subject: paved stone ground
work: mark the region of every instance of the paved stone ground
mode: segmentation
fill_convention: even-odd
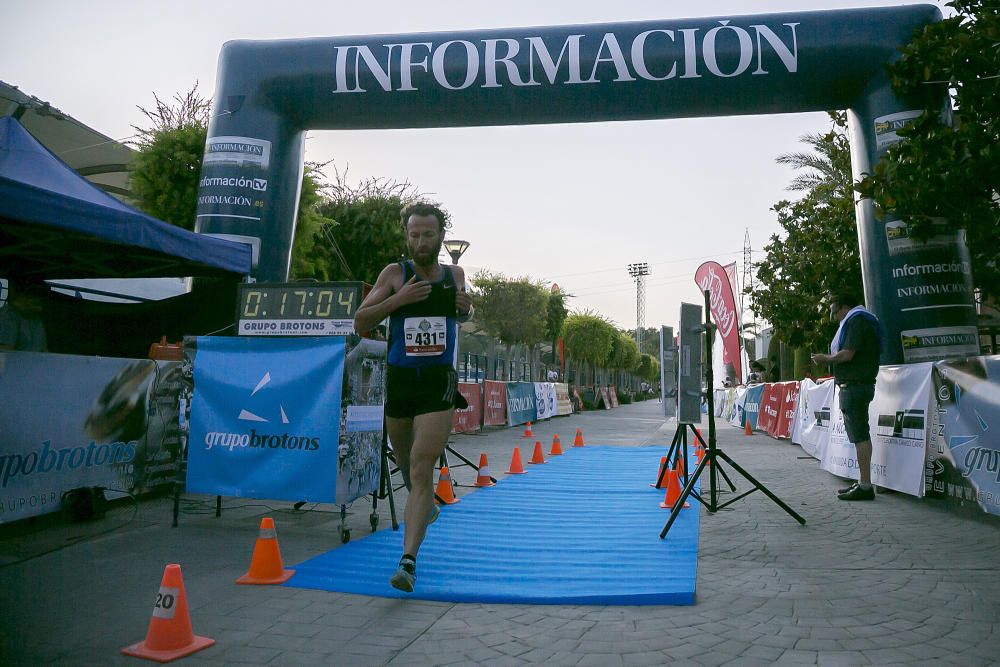
[[[195,633],[216,638],[216,645],[184,660],[192,665],[521,665],[788,664],[853,665],[1000,664],[1000,520],[900,494],[884,493],[871,503],[840,503],[833,494],[843,482],[823,471],[795,445],[719,425],[719,446],[809,521],[804,528],[758,492],[711,516],[703,510],[696,605],[686,607],[544,606],[446,603],[388,599],[279,587],[235,586],[233,580],[247,570],[260,516],[274,516],[286,566],[339,546],[339,513],[325,505],[294,511],[287,502],[227,499],[222,518],[215,518],[213,498],[186,496],[180,528],[170,528],[170,503],[157,498],[114,510],[107,519],[84,527],[42,519],[34,529],[0,532],[0,664],[116,665],[142,663],[118,654],[120,647],[143,639],[165,563],[181,562]],[[556,431],[568,447],[576,428],[582,428],[589,443],[623,445],[668,444],[676,426],[662,423],[655,401],[558,419],[534,427],[546,447]],[[456,436],[452,444],[472,460],[486,450],[495,476],[507,467],[512,447],[534,444],[520,437],[522,429],[507,429],[480,436]],[[368,532],[369,504],[358,501],[349,519],[356,540]],[[456,468],[457,482],[472,483],[471,469]],[[484,548],[501,551],[484,530]],[[379,504],[383,527],[389,522],[385,501]],[[567,558],[586,557],[585,545]],[[748,484],[731,472],[741,491]]]

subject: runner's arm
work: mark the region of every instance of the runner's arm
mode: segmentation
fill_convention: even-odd
[[[370,331],[387,317],[402,304],[397,304],[394,298],[397,294],[399,284],[402,278],[402,274],[398,264],[393,264],[385,267],[379,275],[374,286],[355,313],[354,326],[356,332],[363,335]]]

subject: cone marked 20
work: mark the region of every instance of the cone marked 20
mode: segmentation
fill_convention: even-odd
[[[215,639],[194,635],[188,609],[180,566],[176,564],[168,564],[165,569],[145,640],[121,649],[123,654],[164,663],[189,655],[214,644]]]

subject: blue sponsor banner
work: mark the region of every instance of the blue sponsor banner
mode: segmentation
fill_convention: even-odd
[[[942,496],[962,502],[974,502],[985,512],[1000,516],[1000,439],[996,436],[1000,425],[1000,356],[981,356],[936,362],[933,373],[935,409],[932,413],[925,471],[926,493],[930,496]]]
[[[762,384],[748,387],[745,397],[740,425],[744,427],[748,418],[750,423],[752,429],[756,430],[761,400],[766,385]]]
[[[196,342],[187,481],[188,492],[233,496],[321,502],[335,502],[345,344],[343,337],[271,339],[248,337],[198,337]]]
[[[525,382],[506,383],[506,394],[508,426],[516,426],[531,421],[536,421],[537,415],[535,387],[533,383]]]

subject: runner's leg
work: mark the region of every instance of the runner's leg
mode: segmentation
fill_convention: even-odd
[[[413,442],[409,453],[410,473],[412,488],[404,513],[404,553],[416,556],[424,537],[434,501],[433,478],[434,467],[444,449],[452,427],[453,417],[453,409],[415,416],[413,423]]]

